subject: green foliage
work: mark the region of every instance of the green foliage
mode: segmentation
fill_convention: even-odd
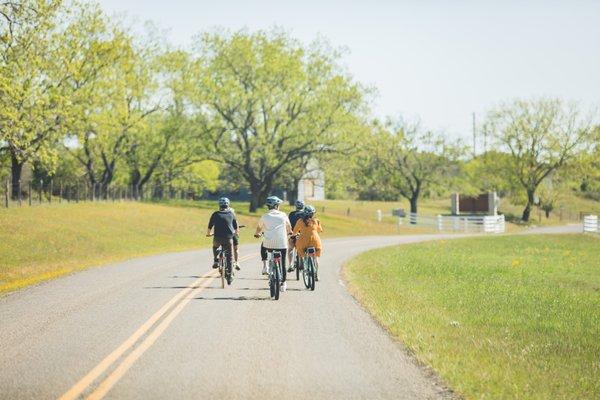
[[[382,193],[384,199],[396,199],[401,196],[409,200],[411,204],[411,212],[417,212],[419,198],[424,194],[433,193],[446,187],[451,176],[455,175],[458,168],[457,160],[463,150],[459,144],[451,144],[444,137],[422,129],[418,124],[411,125],[401,121],[389,121],[386,126],[374,125],[372,138],[368,143],[358,162],[360,176],[363,180],[362,185],[373,194]]]
[[[518,100],[510,104],[502,105],[489,113],[486,123],[486,129],[493,134],[495,140],[510,153],[510,162],[506,170],[510,175],[510,182],[520,186],[522,191],[528,196],[522,219],[528,221],[538,187],[549,175],[565,166],[591,138],[592,130],[588,120],[584,119],[574,105],[567,106],[557,99],[540,99],[530,101]]]
[[[198,60],[198,82],[193,104],[199,109],[207,110],[206,121],[210,157],[237,171],[247,183],[252,193],[251,209],[257,209],[271,191],[278,175],[296,169],[303,173],[301,167],[313,156],[324,153],[338,153],[350,148],[348,139],[359,120],[358,114],[361,110],[363,91],[337,65],[338,54],[318,43],[306,48],[280,31],[248,33],[241,31],[231,34],[205,34],[197,44]]]

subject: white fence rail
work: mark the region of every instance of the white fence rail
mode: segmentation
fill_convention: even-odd
[[[583,221],[583,231],[587,233],[600,233],[599,227],[598,216],[596,215],[585,215]]]
[[[484,233],[501,233],[505,232],[505,219],[503,215],[497,216],[441,216],[443,215],[432,216],[422,215],[411,213],[405,218],[407,223],[419,226],[427,226],[435,228],[439,231],[446,232],[461,232]]]

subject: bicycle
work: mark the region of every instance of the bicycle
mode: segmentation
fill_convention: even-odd
[[[220,246],[217,251],[218,263],[219,266],[218,269],[220,275],[222,288],[225,288],[225,280],[229,286],[231,284],[233,279],[232,274],[231,262],[227,266],[225,252]]]
[[[304,267],[302,271],[304,284],[306,288],[312,290],[310,291],[315,291],[316,265],[316,251],[315,247],[308,247],[304,256],[303,261]]]
[[[282,258],[283,256],[280,251],[273,250],[268,252],[268,256],[267,260],[268,264],[269,286],[271,298],[278,301],[280,295],[281,287],[283,281],[282,264]]]
[[[221,245],[217,249],[217,256],[218,270],[220,275],[221,281],[221,287],[225,289],[225,281],[230,286],[233,280],[232,267],[232,260],[227,264],[225,251]],[[214,233],[206,236],[209,237],[214,236]],[[233,257],[233,255],[230,256]]]

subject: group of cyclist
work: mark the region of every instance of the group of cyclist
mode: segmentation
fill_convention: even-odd
[[[278,251],[282,254],[282,269],[286,271],[286,258],[289,263],[288,272],[292,272],[295,267],[293,261],[293,253],[294,249],[299,256],[304,255],[307,248],[311,247],[315,248],[317,259],[321,256],[322,246],[319,233],[324,232],[320,222],[315,216],[316,210],[312,205],[305,205],[303,201],[295,201],[295,210],[288,215],[278,209],[283,201],[276,196],[271,196],[266,199],[267,212],[259,220],[254,236],[263,239],[261,244],[262,274],[267,275],[267,261],[269,252]],[[240,226],[237,221],[235,211],[231,208],[229,199],[224,197],[219,199],[219,210],[212,214],[208,225],[207,236],[213,236],[213,268],[218,268],[218,251],[220,247],[224,250],[227,264],[234,266],[235,270],[240,270],[238,258],[239,232]],[[281,287],[282,291],[286,291],[287,286],[284,273]],[[318,280],[318,261],[315,279]]]

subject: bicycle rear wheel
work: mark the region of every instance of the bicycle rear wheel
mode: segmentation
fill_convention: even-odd
[[[272,262],[270,266],[271,268],[269,277],[269,281],[271,298],[275,300],[279,300],[281,279],[280,274],[280,267],[276,262]]]
[[[312,257],[308,257],[307,264],[308,274],[307,272],[309,283],[308,288],[312,291],[316,290],[315,289],[315,272],[314,261]]]
[[[303,270],[302,269],[303,281],[305,286],[308,290],[310,287],[310,282],[308,264],[308,260],[306,259],[302,261],[305,263]]]

